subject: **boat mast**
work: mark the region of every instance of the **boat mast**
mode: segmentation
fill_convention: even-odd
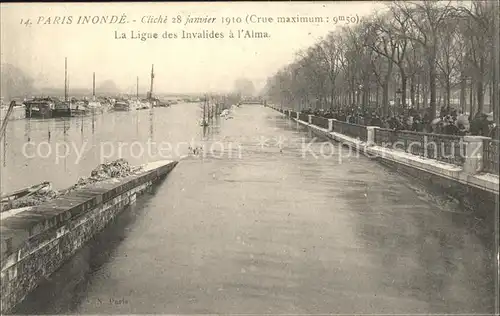
[[[66,93],[68,101],[70,102],[71,100],[69,96],[69,90],[70,80],[69,75],[68,73],[67,80],[67,91]]]
[[[94,132],[95,126],[95,110],[96,109],[92,110],[92,132]],[[93,72],[93,94],[92,101],[95,102],[95,72]],[[83,124],[82,125],[83,127]]]
[[[154,72],[154,66],[152,63],[151,74],[151,78],[150,95],[150,101],[152,101],[153,97],[153,88]]]
[[[211,121],[212,109],[213,100],[213,96],[210,96],[210,98],[208,102],[208,121]]]
[[[67,57],[65,57],[65,79],[64,96],[64,100],[67,101],[68,97],[68,86],[67,69]]]
[[[203,124],[205,124],[205,113],[206,109],[205,111],[206,105],[206,100],[207,96],[205,95],[203,106]]]

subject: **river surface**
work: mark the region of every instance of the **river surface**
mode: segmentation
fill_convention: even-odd
[[[205,149],[201,154],[184,158],[164,181],[150,194],[142,197],[21,303],[15,312],[29,314],[79,313],[88,314],[205,314],[222,313],[245,314],[365,314],[494,313],[493,223],[463,209],[453,202],[427,191],[423,185],[389,170],[365,157],[350,156],[348,149],[328,145],[294,122],[267,108],[245,105],[235,110],[233,119],[221,120],[205,134],[198,125],[199,109],[195,104],[181,104],[165,109],[155,109],[153,138],[158,141],[181,142],[197,141]],[[38,181],[49,179],[59,187],[70,185],[80,176],[88,174],[98,161],[91,149],[76,167],[68,160],[58,167],[49,161],[27,162],[12,152],[7,161],[8,187],[12,188],[26,185],[28,174]],[[148,113],[114,113],[100,118],[93,134],[84,132],[90,128],[84,124],[83,139],[96,145],[104,141],[145,141],[150,135]],[[43,137],[48,127],[56,131],[63,122],[31,124],[31,137]],[[76,121],[69,132],[76,142],[81,132]],[[23,122],[16,122],[16,135],[11,137],[23,138]],[[156,157],[142,157],[133,162],[153,161]],[[144,123],[133,123],[137,114]]]
[[[6,141],[2,144],[1,185],[1,192],[9,192],[45,181],[50,181],[55,189],[61,189],[72,185],[81,177],[89,176],[91,171],[100,163],[122,158],[135,165],[163,159],[175,159],[188,153],[189,142],[197,142],[203,140],[203,132],[197,124],[202,111],[197,104],[180,104],[172,107],[128,112],[111,112],[91,117],[51,119],[15,120],[9,122],[6,132]],[[170,144],[172,149],[166,148]],[[165,144],[160,148],[161,142]]]

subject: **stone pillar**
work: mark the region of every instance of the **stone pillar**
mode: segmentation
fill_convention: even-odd
[[[470,175],[476,174],[482,171],[483,167],[483,139],[489,139],[488,137],[478,136],[464,136],[463,140],[465,144],[465,159],[463,167],[464,172]]]
[[[375,129],[377,129],[380,127],[376,126],[366,126],[367,132],[367,145],[372,146],[370,145],[375,145]]]
[[[312,124],[312,115],[308,115],[308,123],[311,124]]]
[[[335,130],[335,124],[333,124],[339,120],[335,119],[332,119],[332,131],[334,132],[341,133],[341,131]]]
[[[333,121],[335,120],[331,119],[328,119],[328,132],[332,132],[333,130]]]

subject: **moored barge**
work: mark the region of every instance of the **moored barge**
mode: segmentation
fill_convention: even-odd
[[[49,97],[43,97],[39,98],[33,98],[32,100],[24,101],[23,103],[25,106],[25,114],[26,118],[52,118],[55,110],[56,106],[59,102],[57,99]]]

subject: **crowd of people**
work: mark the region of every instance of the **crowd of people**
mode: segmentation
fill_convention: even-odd
[[[330,109],[326,110],[320,109],[312,110],[311,108],[302,111],[302,113],[313,115],[326,118],[330,118],[354,124],[370,126],[376,126],[389,129],[452,135],[473,135],[490,137],[498,139],[499,135],[498,127],[494,122],[492,116],[482,113],[477,113],[471,120],[467,114],[457,110],[446,107],[442,108],[438,117],[431,120],[431,116],[429,110],[421,111],[414,109],[405,110],[404,113],[381,116],[377,110],[365,110],[355,107],[350,107],[342,109]]]

